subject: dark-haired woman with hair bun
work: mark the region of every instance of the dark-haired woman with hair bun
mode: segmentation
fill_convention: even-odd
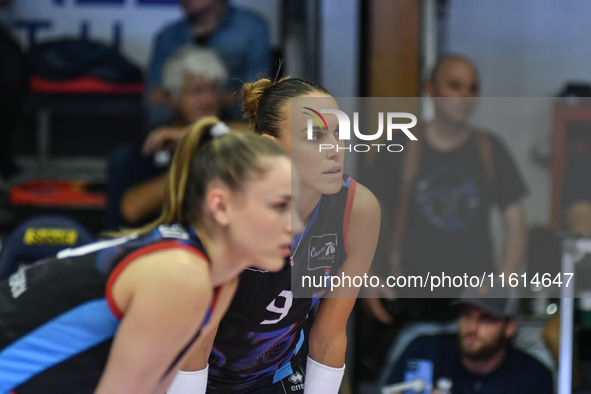
[[[331,291],[325,287],[318,289],[307,298],[299,298],[292,286],[292,275],[334,275],[363,276],[369,269],[376,247],[380,224],[379,204],[372,193],[343,172],[344,146],[338,135],[338,122],[335,116],[326,116],[324,125],[313,123],[312,138],[308,140],[307,129],[308,114],[325,109],[338,109],[337,103],[323,87],[315,83],[295,78],[285,78],[275,82],[264,79],[245,85],[243,89],[243,106],[256,131],[265,139],[276,141],[291,154],[292,163],[299,175],[301,187],[296,209],[304,220],[304,231],[294,238],[289,259],[280,272],[270,272],[248,269],[241,274],[237,293],[226,314],[219,323],[216,336],[209,338],[210,344],[192,354],[170,389],[168,394],[203,393],[207,383],[207,393],[274,393],[337,394],[344,374],[345,353],[347,344],[346,324],[359,289],[342,289]],[[308,315],[317,304],[318,309],[308,338],[304,338],[303,325]],[[309,357],[304,361],[300,349],[306,339],[309,346]],[[319,143],[333,148],[320,150]]]
[[[0,393],[130,393],[137,394],[162,393],[167,389],[191,346],[213,329],[206,323],[220,319],[228,306],[236,289],[238,276],[246,266],[271,272],[282,270],[284,259],[288,256],[292,230],[302,230],[297,214],[292,224],[291,201],[291,163],[283,148],[252,133],[233,132],[215,117],[207,117],[194,124],[181,142],[173,160],[165,202],[160,218],[144,228],[122,232],[115,237],[77,248],[64,250],[55,257],[21,269],[0,285]]]

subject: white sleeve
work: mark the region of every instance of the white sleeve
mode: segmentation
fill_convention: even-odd
[[[308,356],[306,366],[305,387],[304,394],[338,394],[342,379],[344,375],[345,365],[340,368],[334,368],[318,363]]]
[[[208,377],[208,364],[204,369],[197,371],[178,371],[171,385],[166,392],[168,394],[204,394],[206,393]]]

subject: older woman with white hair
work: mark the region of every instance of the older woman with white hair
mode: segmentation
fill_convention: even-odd
[[[166,93],[167,100],[174,112],[173,125],[185,126],[205,116],[219,115],[220,107],[221,90],[228,78],[227,68],[219,56],[214,50],[192,46],[183,46],[173,56],[166,61],[162,73],[162,85]]]
[[[162,73],[162,85],[165,90],[165,99],[174,113],[170,125],[153,130],[148,136],[141,147],[136,146],[121,148],[115,151],[111,158],[109,174],[108,228],[113,231],[121,226],[137,226],[148,222],[158,214],[163,200],[170,159],[178,143],[185,133],[188,125],[206,116],[219,116],[221,111],[221,103],[223,88],[228,78],[228,70],[215,50],[188,45],[182,47],[166,61]]]

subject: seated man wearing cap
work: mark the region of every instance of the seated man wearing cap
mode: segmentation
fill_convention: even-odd
[[[449,388],[455,394],[479,393],[530,394],[553,393],[552,377],[550,371],[534,358],[511,346],[510,339],[517,331],[518,300],[514,298],[484,298],[474,294],[476,298],[465,297],[456,302],[459,307],[459,330],[457,334],[450,334],[418,337],[408,347],[401,356],[388,379],[388,385],[421,378],[427,386],[426,392],[431,388],[434,393],[448,392]]]

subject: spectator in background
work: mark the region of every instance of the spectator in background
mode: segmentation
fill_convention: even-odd
[[[390,264],[400,264],[403,274],[424,274],[429,271],[473,275],[496,271],[510,273],[518,271],[526,248],[527,236],[521,199],[526,195],[526,187],[511,156],[498,137],[475,129],[470,120],[478,94],[478,78],[474,66],[465,58],[449,55],[438,62],[425,89],[433,99],[436,112],[433,121],[423,127],[416,127],[417,142],[411,141],[400,133],[398,142],[405,146],[406,155],[398,155],[399,163],[389,164],[390,168],[400,169],[388,177],[382,176],[371,185],[388,216],[384,222],[394,225],[404,216],[399,246],[400,260],[391,259]],[[495,205],[499,207],[505,220],[506,238],[504,253],[499,267],[495,267],[489,225],[489,212]],[[375,168],[387,168],[381,161],[390,159],[391,155],[387,153],[377,155]],[[384,245],[389,258],[396,250],[388,250],[394,230],[390,228]],[[407,160],[416,147],[414,165]],[[407,191],[405,205],[400,202]]]
[[[13,136],[18,120],[21,106],[24,95],[26,93],[28,80],[26,63],[20,47],[10,34],[4,27],[0,25],[0,137],[0,177],[5,181],[17,174],[18,168],[14,162],[12,151]],[[1,1],[0,7],[6,6],[11,2],[7,1]]]
[[[534,358],[511,346],[510,339],[516,333],[518,325],[515,319],[518,312],[518,298],[485,298],[481,293],[484,288],[470,289],[468,296],[460,300],[459,333],[419,337],[410,344],[397,362],[387,381],[390,384],[421,378],[433,386],[436,394],[438,386],[445,385],[444,381],[451,382],[451,391],[455,394],[494,394],[498,393],[511,394],[553,394],[553,383],[550,371]],[[502,289],[497,285],[488,295],[495,297],[491,292]]]
[[[262,76],[268,77],[271,69],[271,54],[269,46],[269,35],[266,22],[254,13],[228,5],[228,0],[181,0],[181,6],[185,14],[184,18],[165,27],[158,34],[154,42],[145,91],[147,96],[148,114],[148,122],[150,127],[158,126],[166,122],[170,113],[165,105],[166,93],[161,81],[161,72],[165,61],[183,45],[191,44],[211,48],[217,51],[229,69],[229,80],[226,88],[228,92],[238,92],[244,82],[250,81]],[[237,120],[241,110],[240,103],[229,103],[228,116],[233,120]]]
[[[169,126],[159,128],[151,132],[141,145],[116,149],[111,158],[109,173],[108,230],[115,230],[122,226],[138,226],[155,218],[162,204],[168,173],[168,167],[172,153],[187,130],[187,126],[206,116],[219,115],[222,87],[228,78],[228,72],[223,62],[214,50],[192,46],[184,46],[168,59],[162,71],[163,97],[173,110],[173,120]]]
[[[448,275],[473,275],[482,276],[483,272],[499,272],[512,273],[518,271],[527,243],[527,234],[521,200],[526,195],[526,187],[511,156],[499,138],[489,133],[477,131],[471,123],[470,118],[477,101],[479,82],[476,70],[470,61],[460,56],[446,56],[438,61],[425,88],[435,105],[435,117],[431,123],[412,129],[419,141],[410,141],[402,132],[394,136],[393,142],[405,146],[403,154],[379,153],[374,162],[374,169],[392,168],[387,172],[374,170],[368,185],[381,203],[383,218],[374,271],[387,265],[389,271],[385,275],[424,275],[444,272]],[[441,297],[457,297],[457,290],[448,287],[433,295],[431,299],[410,299],[386,302],[376,298],[367,298],[360,300],[367,314],[378,321],[374,323],[360,317],[360,332],[368,331],[360,336],[359,347],[361,353],[375,352],[374,357],[359,356],[369,374],[385,355],[389,342],[402,322],[401,317],[407,313],[414,319],[433,320],[444,320],[452,318],[446,306],[449,301]],[[494,265],[489,215],[493,206],[498,206],[503,215],[506,233],[504,253],[500,267]],[[417,288],[407,289],[406,297],[416,297]]]

